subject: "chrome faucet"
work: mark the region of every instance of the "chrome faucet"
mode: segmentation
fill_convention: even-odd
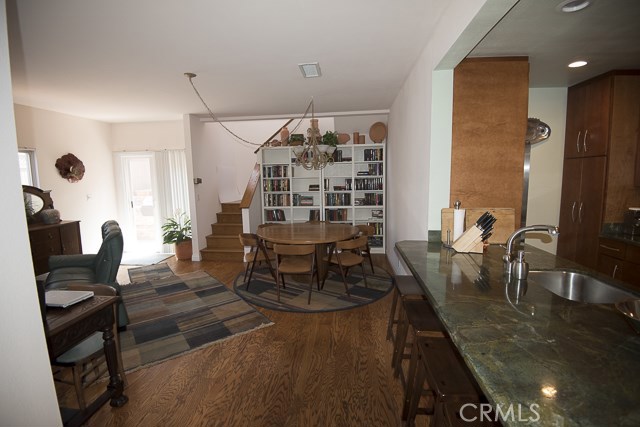
[[[510,264],[514,261],[513,246],[514,242],[518,236],[526,232],[533,231],[544,231],[553,236],[557,236],[559,234],[559,230],[557,226],[547,225],[532,225],[530,226],[522,227],[510,235],[507,241],[506,246],[506,252],[503,258],[505,264]],[[524,262],[523,255],[519,257],[520,262]]]

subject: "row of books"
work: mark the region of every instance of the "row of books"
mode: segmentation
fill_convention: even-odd
[[[341,150],[336,150],[333,154],[334,163],[335,162],[350,162],[352,161],[352,157],[343,157],[343,151]]]
[[[290,206],[291,202],[291,198],[289,194],[264,194],[264,206]],[[294,199],[295,201],[295,194]]]
[[[293,205],[296,206],[313,206],[314,204],[313,196],[309,196],[297,194],[293,194]]]
[[[263,178],[269,178],[288,177],[288,166],[284,165],[276,165],[272,166],[263,166]]]
[[[267,179],[263,180],[263,191],[269,192],[272,191],[289,191],[289,178],[285,179]]]
[[[375,233],[377,235],[382,235],[383,233],[384,227],[382,222],[368,222],[367,225],[374,227]]]
[[[367,170],[357,171],[356,175],[361,176],[368,176],[366,175],[372,176],[383,175],[383,163],[372,163],[367,165]]]
[[[355,178],[355,190],[382,190],[384,183],[384,178]],[[350,179],[345,180],[350,182]]]
[[[280,209],[274,209],[272,210],[265,210],[265,216],[267,221],[286,221],[284,210]]]
[[[383,198],[383,193],[365,193],[363,197],[359,197],[355,198],[354,203],[355,206],[380,206],[384,205]]]
[[[351,205],[351,193],[326,193],[325,196],[325,205],[330,206],[347,206]]]
[[[348,209],[325,209],[325,220],[330,221],[347,221],[348,219]]]
[[[363,155],[364,153],[364,160],[367,161],[381,161],[383,160],[383,156],[384,150],[379,148],[377,149],[365,149]]]

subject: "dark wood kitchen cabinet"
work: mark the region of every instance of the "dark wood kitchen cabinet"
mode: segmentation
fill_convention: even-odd
[[[563,173],[562,198],[560,210],[560,232],[557,251],[558,255],[575,261],[586,266],[595,268],[597,264],[598,250],[598,242],[602,220],[602,209],[605,189],[606,167],[606,156],[575,158],[565,159]]]
[[[42,224],[44,223],[33,224],[29,226],[29,236],[34,267],[35,275],[39,275],[49,271],[48,264],[49,257],[53,255],[82,254],[82,248],[79,221],[62,221],[56,224]]]
[[[567,121],[565,139],[565,157],[581,157],[606,155],[609,139],[610,119],[609,115],[613,76],[609,75],[604,77],[571,87],[568,92],[567,105],[567,110],[571,115]]]
[[[598,268],[598,238],[604,223],[621,223],[628,207],[640,205],[640,188],[634,186],[635,163],[640,127],[640,75],[638,71],[614,71],[569,88],[567,107],[567,120],[565,138],[565,155],[563,175],[557,255],[573,260],[591,268]]]
[[[640,247],[633,244],[628,244],[623,241],[605,238],[600,238],[599,242],[598,271],[599,271],[609,276],[634,286],[635,288],[640,289]]]

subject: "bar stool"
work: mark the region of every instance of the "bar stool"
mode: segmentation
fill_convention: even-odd
[[[414,380],[420,355],[418,345],[420,340],[427,337],[443,341],[447,336],[442,324],[428,301],[424,300],[406,300],[402,302],[402,310],[397,329],[392,366],[394,370],[394,377],[399,378],[404,390],[404,404],[407,408],[412,397]],[[403,361],[409,359],[409,365],[406,376],[403,369]],[[411,345],[407,345],[408,341]]]
[[[409,402],[405,401],[402,418],[409,426],[414,425],[417,413],[428,415],[441,414],[433,419],[433,425],[438,426],[446,425],[442,416],[445,412],[444,405],[450,402],[469,403],[480,403],[480,394],[475,387],[474,381],[465,369],[464,364],[460,359],[450,340],[424,337],[418,340],[417,348],[420,354],[417,372],[413,384],[413,391]],[[433,401],[432,405],[424,407],[419,407],[420,399],[426,393]]]
[[[398,298],[402,301],[407,300],[421,300],[425,298],[424,292],[415,278],[411,275],[396,275],[393,279],[393,283],[394,287],[392,304],[388,324],[386,339],[395,342],[395,335],[393,330],[393,326],[398,324],[398,321],[401,316],[402,308],[402,304],[398,305]]]

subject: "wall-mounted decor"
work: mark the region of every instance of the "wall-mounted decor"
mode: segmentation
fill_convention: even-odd
[[[74,155],[70,153],[68,153],[57,159],[55,165],[59,172],[62,177],[73,183],[78,181],[82,179],[85,172],[85,168],[83,162]]]

